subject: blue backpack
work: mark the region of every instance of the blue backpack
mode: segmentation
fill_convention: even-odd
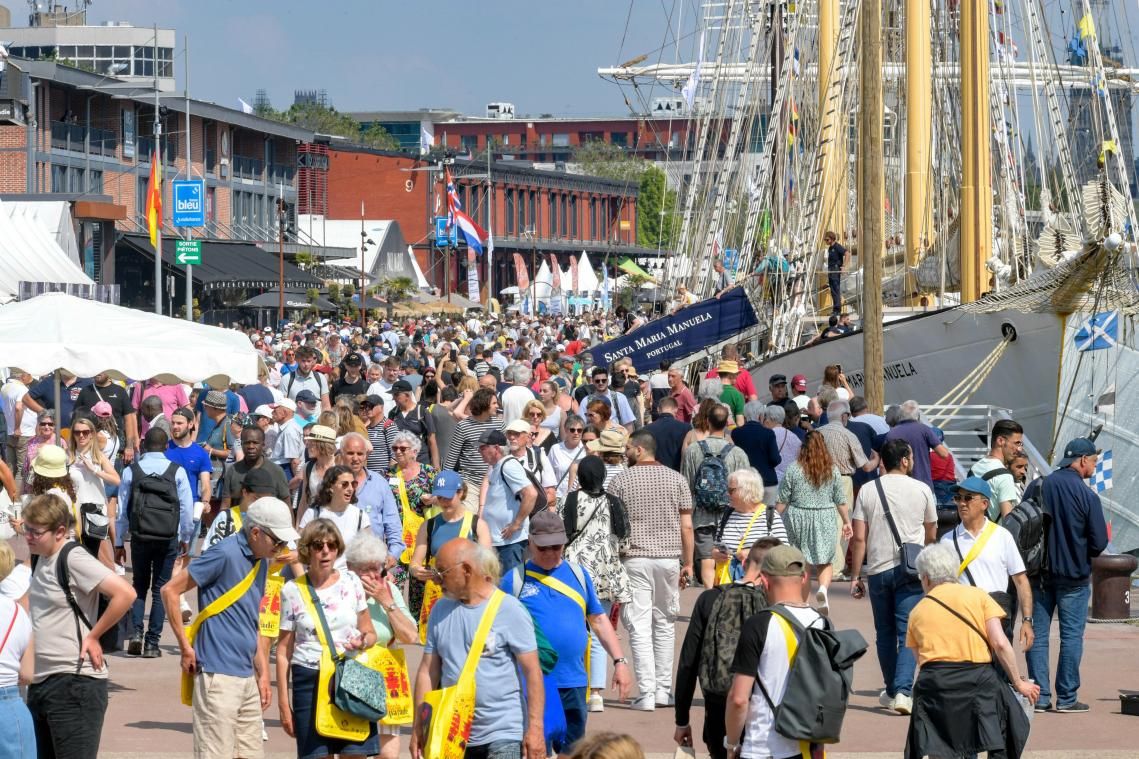
[[[717,453],[712,453],[706,441],[698,441],[704,458],[697,468],[694,487],[694,505],[705,510],[718,513],[725,509],[729,504],[728,485],[728,470],[724,459],[735,446],[729,443]]]

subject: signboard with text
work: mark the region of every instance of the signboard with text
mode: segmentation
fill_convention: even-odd
[[[171,182],[173,202],[173,225],[177,227],[191,227],[204,226],[206,205],[205,198],[205,184],[203,180],[175,180]]]
[[[201,246],[201,240],[180,240],[175,240],[175,263],[182,265],[200,265],[202,261]]]

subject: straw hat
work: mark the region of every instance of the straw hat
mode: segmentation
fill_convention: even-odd
[[[62,447],[52,444],[45,444],[40,447],[32,464],[33,473],[48,478],[58,478],[68,476],[67,454]]]
[[[594,453],[605,453],[624,452],[626,448],[627,435],[623,430],[609,429],[602,431],[598,439],[587,443],[586,445],[589,450]]]

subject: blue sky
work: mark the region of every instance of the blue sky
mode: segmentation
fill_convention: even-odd
[[[530,0],[401,0],[276,0],[94,0],[88,12],[88,24],[114,20],[175,29],[178,33],[176,69],[181,88],[183,34],[189,34],[192,96],[234,106],[240,96],[250,102],[258,88],[266,89],[275,108],[290,105],[295,89],[325,89],[337,110],[384,110],[447,107],[478,115],[492,101],[514,102],[520,114],[628,114],[622,89],[597,77],[596,69],[651,52],[654,60],[667,40],[666,62],[675,59],[667,12],[684,5],[684,25],[691,29],[696,7],[691,0],[634,0],[626,34],[629,0]],[[27,6],[8,0],[17,20]],[[694,51],[688,38],[681,49],[686,58]]]

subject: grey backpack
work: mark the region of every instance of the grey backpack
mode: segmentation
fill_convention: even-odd
[[[825,744],[838,743],[852,685],[853,663],[866,653],[868,644],[857,630],[834,630],[828,618],[823,618],[823,627],[804,627],[794,615],[781,605],[775,605],[768,610],[789,623],[798,641],[797,651],[791,661],[784,695],[780,704],[776,705],[760,679],[755,681],[775,715],[773,725],[776,732],[788,739]]]

